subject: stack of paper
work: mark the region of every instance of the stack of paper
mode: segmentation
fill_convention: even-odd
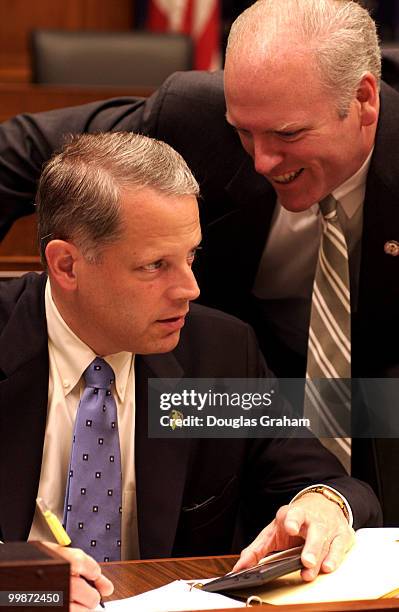
[[[393,529],[362,529],[357,531],[355,544],[348,553],[341,566],[333,573],[319,575],[312,583],[304,583],[301,579],[299,570],[278,579],[258,589],[254,589],[250,592],[235,591],[233,596],[241,596],[244,600],[251,595],[257,595],[263,602],[279,605],[367,599],[377,599],[399,588],[399,528]],[[195,588],[190,589],[190,582],[179,580],[162,587],[137,596],[113,602],[106,603],[106,610],[113,612],[128,610],[132,612],[173,612],[191,610],[202,610],[245,607],[244,603],[216,593],[208,593]]]
[[[356,542],[338,569],[330,574],[320,574],[312,583],[304,583],[301,579],[299,570],[280,578],[250,593],[241,594],[245,596],[256,595],[265,603],[281,605],[352,600],[377,599],[399,588],[399,528],[387,529],[361,529],[356,532]]]
[[[133,597],[106,603],[105,611],[114,612],[121,612],[125,611],[134,612],[174,612],[192,610],[210,610],[242,607],[246,607],[244,603],[235,601],[228,597],[214,593],[208,593],[196,588],[191,588],[191,583],[183,580],[179,580],[164,586]],[[96,610],[100,612],[104,612],[103,608],[99,607]]]

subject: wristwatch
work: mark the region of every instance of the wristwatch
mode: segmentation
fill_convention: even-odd
[[[295,497],[293,501],[295,501],[299,499],[303,496],[309,493],[318,493],[323,495],[327,499],[332,502],[338,505],[349,523],[349,514],[347,506],[341,496],[327,487],[320,485],[316,485],[318,486],[311,487],[300,493]]]

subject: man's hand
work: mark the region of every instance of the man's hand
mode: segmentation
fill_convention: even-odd
[[[327,573],[334,571],[341,563],[346,552],[350,549],[354,542],[354,531],[349,525],[342,511],[337,504],[327,499],[319,493],[306,493],[288,506],[284,506],[279,509],[274,520],[264,529],[260,533],[250,545],[241,552],[240,558],[234,567],[234,571],[250,567],[258,563],[263,557],[272,552],[286,549],[304,543],[301,559],[304,569],[300,572],[304,581],[312,581],[320,571]]]
[[[100,566],[94,559],[78,549],[62,547],[56,544],[46,542],[45,545],[51,548],[66,559],[70,563],[71,567],[70,598],[70,612],[83,612],[96,608],[100,601],[100,597],[111,595],[114,589],[112,582],[102,575]],[[92,587],[87,581],[94,582]]]

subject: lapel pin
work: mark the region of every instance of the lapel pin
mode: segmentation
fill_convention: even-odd
[[[184,414],[180,411],[172,409],[169,414],[170,416],[170,426],[172,430],[175,430],[177,426],[178,427],[182,428],[182,423],[184,416]]]
[[[384,252],[388,255],[394,256],[398,256],[399,254],[399,242],[398,242],[394,240],[388,240],[384,245]]]

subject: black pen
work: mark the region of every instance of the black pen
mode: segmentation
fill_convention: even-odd
[[[47,524],[54,536],[58,544],[62,546],[67,547],[71,545],[71,540],[61,523],[55,514],[51,512],[42,498],[38,497],[36,500],[37,505],[41,513]],[[94,582],[85,578],[81,576],[88,584],[94,588],[96,588]],[[104,602],[100,598],[100,607],[105,608]]]

